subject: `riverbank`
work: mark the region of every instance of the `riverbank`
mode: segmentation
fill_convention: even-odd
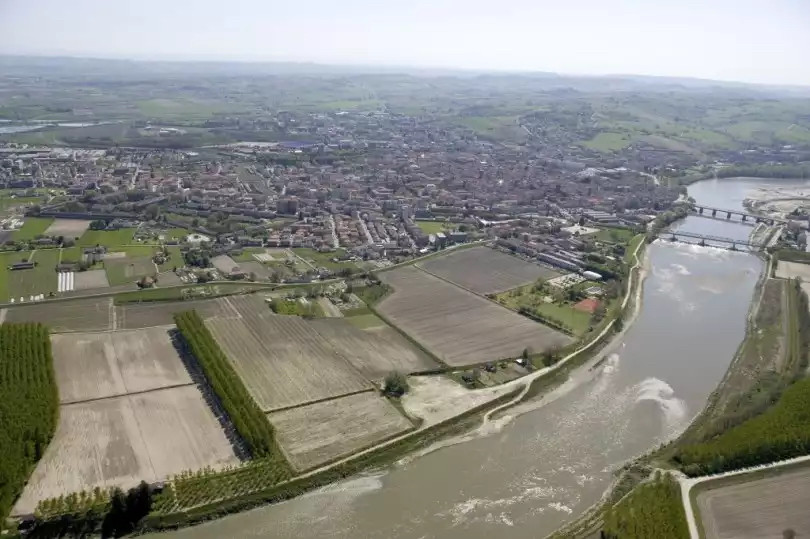
[[[385,467],[403,457],[432,452],[459,434],[480,428],[493,428],[493,418],[500,412],[514,406],[525,398],[530,382],[564,367],[602,343],[609,341],[614,332],[615,320],[607,320],[605,326],[588,342],[553,366],[536,371],[527,376],[499,386],[497,394],[487,393],[485,402],[467,402],[476,407],[471,410],[457,409],[448,417],[443,410],[424,421],[420,429],[387,442],[279,485],[274,485],[260,492],[247,494],[236,499],[220,500],[193,508],[189,508],[169,514],[153,515],[143,523],[146,530],[162,530],[183,527],[247,509],[288,499],[313,489],[345,478],[369,469]],[[635,262],[628,278],[627,289],[620,304],[620,312],[625,312],[630,305],[636,303],[637,290],[640,285],[639,267],[643,259],[640,255],[645,244],[637,241],[633,254]],[[418,393],[424,391],[427,395],[431,388],[424,384],[414,389]],[[478,397],[479,390],[468,392]]]

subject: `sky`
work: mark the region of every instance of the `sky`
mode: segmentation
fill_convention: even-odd
[[[289,61],[337,64],[456,68],[481,70],[550,71],[568,74],[631,74],[677,76],[760,83],[810,85],[810,0],[284,0],[0,0],[0,54],[84,56],[88,57],[177,60]]]

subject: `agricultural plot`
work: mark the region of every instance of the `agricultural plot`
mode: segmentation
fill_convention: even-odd
[[[89,230],[84,233],[77,242],[77,246],[86,247],[99,245],[103,246],[112,247],[131,243],[136,229],[132,228],[126,228],[115,230]]]
[[[16,241],[31,240],[38,236],[44,235],[45,232],[54,220],[51,218],[45,218],[27,217],[24,221],[23,226],[13,232],[13,239]]]
[[[213,317],[238,317],[240,313],[225,300],[230,298],[219,298],[170,302],[154,302],[134,303],[117,306],[116,313],[117,327],[123,329],[132,329],[170,325],[174,324],[173,314],[194,309],[205,319]]]
[[[276,429],[276,436],[291,464],[299,471],[310,469],[360,450],[412,429],[413,425],[388,400],[371,391],[331,400],[267,414]]]
[[[434,257],[416,265],[432,274],[479,294],[489,294],[511,289],[535,281],[539,278],[547,279],[559,276],[559,274],[550,269],[486,247],[475,247],[477,248],[458,250],[444,256]]]
[[[55,219],[45,231],[43,234],[54,237],[63,236],[67,238],[81,238],[88,229],[91,221],[87,220],[69,219]]]
[[[109,259],[105,258],[104,264],[110,286],[129,283],[136,281],[145,276],[153,276],[157,271],[155,265],[150,256],[132,257]]]
[[[58,292],[58,281],[56,269],[60,256],[59,249],[35,250],[29,260],[35,263],[35,267],[31,269],[8,271],[8,292],[11,298],[18,301],[22,297],[25,301],[29,301],[31,296],[42,294],[47,295],[51,292]]]
[[[215,257],[211,259],[211,264],[218,270],[224,274],[227,275],[235,270],[239,270],[239,265],[232,259],[226,255],[221,255]]]
[[[532,321],[489,301],[411,266],[406,266],[392,271],[381,273],[380,277],[387,284],[393,287],[394,292],[382,300],[377,307],[379,312],[446,363],[452,366],[461,366],[499,359],[519,356],[526,347],[536,353],[569,344],[572,340],[562,333]]]
[[[771,537],[783,537],[783,532],[788,529],[794,529],[796,538],[810,536],[810,514],[807,510],[807,501],[810,496],[810,470],[803,468],[756,480],[712,489],[709,482],[706,486],[710,489],[697,493],[696,500],[706,539],[730,539],[744,537],[758,538]]]
[[[84,290],[91,289],[106,288],[110,286],[106,274],[104,270],[89,270],[87,271],[74,273],[73,282],[73,290]]]
[[[323,319],[310,322],[312,329],[339,354],[360,371],[363,375],[372,380],[381,380],[389,373],[395,370],[405,373],[419,372],[436,369],[440,367],[434,360],[414,346],[395,330],[386,325],[375,329],[363,330],[356,327],[348,321],[340,319]]]
[[[111,328],[113,317],[113,306],[111,298],[94,298],[65,301],[47,302],[9,307],[6,311],[6,322],[40,322],[48,326],[52,332],[87,331],[107,330]]]
[[[246,274],[255,276],[256,279],[261,280],[269,280],[272,275],[272,271],[260,262],[255,261],[241,262],[239,266]]]
[[[192,384],[191,379],[173,345],[167,328],[159,327],[139,330],[93,333],[74,333],[51,336],[55,370],[60,390],[60,400],[63,404],[181,385]]]
[[[31,514],[39,500],[98,487],[106,488],[116,486],[128,489],[142,480],[149,482],[162,481],[182,471],[210,466],[215,469],[238,462],[219,422],[205,402],[198,388],[191,385],[62,406],[56,434],[36,468],[12,514]]]
[[[225,318],[214,318],[207,320],[206,325],[234,366],[247,388],[262,410],[271,411],[331,397],[335,397],[367,389],[372,386],[344,358],[337,355],[328,342],[312,328],[311,324],[297,317],[283,316],[272,316],[265,319],[246,317],[241,319]]]
[[[775,275],[778,278],[787,279],[800,278],[805,282],[810,282],[810,264],[806,264],[797,262],[792,262],[780,260],[777,264]]]

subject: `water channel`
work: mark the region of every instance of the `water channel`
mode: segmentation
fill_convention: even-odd
[[[660,240],[649,246],[647,276],[643,286],[643,303],[637,318],[625,335],[604,352],[607,359],[596,367],[581,369],[570,381],[542,399],[510,410],[507,415],[435,451],[407,458],[383,471],[350,479],[282,504],[263,507],[192,528],[155,536],[174,539],[234,537],[241,538],[536,538],[545,536],[598,501],[622,463],[682,431],[699,411],[723,375],[744,333],[746,315],[763,262],[751,254]],[[694,184],[689,191],[700,203],[730,209],[742,209],[742,198],[759,182],[747,180],[720,180]],[[678,225],[689,231],[742,239],[751,231],[750,226],[691,216]]]

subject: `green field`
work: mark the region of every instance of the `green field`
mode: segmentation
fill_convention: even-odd
[[[151,256],[145,256],[129,257],[122,259],[112,259],[103,261],[108,281],[111,286],[131,283],[145,276],[152,276],[157,272]]]
[[[53,221],[53,218],[43,218],[29,217],[25,219],[22,227],[14,232],[12,237],[15,241],[28,240],[34,239],[36,236],[43,235],[44,231],[48,228]]]
[[[89,230],[84,233],[78,241],[77,246],[86,247],[99,245],[103,246],[112,247],[131,244],[135,231],[133,227],[109,231],[105,230]]]
[[[161,232],[161,235],[164,236],[165,240],[184,240],[186,236],[188,236],[190,232],[184,228],[172,228]]]
[[[544,298],[550,294],[547,290],[537,291],[533,285],[527,285],[497,295],[496,300],[500,304],[516,311],[524,309],[531,313],[566,327],[575,335],[580,336],[587,332],[591,325],[592,314],[572,308],[573,304],[567,301],[560,303],[547,303]],[[585,283],[581,284],[586,287]]]
[[[11,293],[16,300],[23,296],[27,302],[31,295],[46,294],[57,291],[57,278],[55,269],[60,260],[60,249],[47,249],[21,253],[3,253],[3,267],[0,271],[0,300],[8,300]],[[37,264],[34,269],[10,271],[5,267],[9,264],[27,260],[31,260]]]
[[[638,234],[631,239],[626,248],[624,258],[625,263],[630,264],[634,263],[633,254],[637,248],[639,244],[645,241],[645,234]]]
[[[231,257],[234,261],[239,262],[256,261],[252,254],[256,254],[265,252],[265,248],[261,247],[245,247],[240,254],[236,255],[231,255]]]
[[[293,248],[292,251],[299,257],[309,262],[318,268],[322,267],[334,271],[338,271],[345,268],[356,269],[357,265],[353,262],[347,261],[334,262],[331,258],[339,258],[345,255],[345,249],[338,249],[332,252],[322,253],[313,249],[307,248]]]
[[[385,322],[374,314],[370,312],[366,314],[361,314],[345,318],[350,323],[356,327],[363,329],[386,326]]]
[[[43,200],[41,197],[11,197],[0,195],[0,211],[5,210],[9,208],[20,206],[27,204],[37,203]]]
[[[634,237],[634,233],[631,229],[610,227],[608,228],[601,228],[598,232],[593,235],[598,241],[622,244],[626,244]]]
[[[690,537],[678,482],[670,475],[657,472],[653,479],[638,486],[623,500],[608,510],[605,515],[602,536],[606,539],[684,539]]]
[[[415,222],[420,229],[426,234],[433,234],[447,230],[452,230],[452,224],[446,222],[440,221],[431,221],[417,220]]]
[[[184,262],[182,254],[179,246],[168,246],[167,250],[169,254],[169,258],[162,264],[158,265],[160,272],[169,271],[176,267],[180,267],[184,266]]]
[[[632,143],[633,139],[630,135],[614,132],[604,132],[598,134],[588,141],[581,143],[581,145],[593,150],[605,153],[618,151],[623,149]]]

